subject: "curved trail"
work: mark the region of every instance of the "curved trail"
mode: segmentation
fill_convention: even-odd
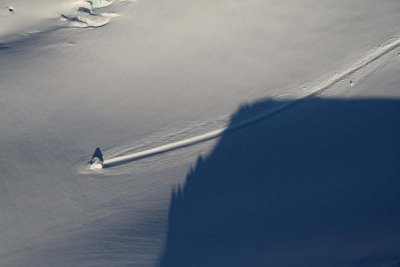
[[[102,168],[108,168],[152,156],[164,153],[181,148],[189,146],[216,138],[227,132],[235,130],[249,125],[258,121],[274,115],[286,109],[323,92],[334,85],[346,79],[353,74],[363,69],[372,63],[400,46],[400,37],[396,37],[377,48],[347,70],[332,77],[323,82],[319,85],[312,88],[304,97],[282,105],[265,112],[259,113],[248,119],[235,124],[192,137],[182,140],[131,154],[104,159]]]

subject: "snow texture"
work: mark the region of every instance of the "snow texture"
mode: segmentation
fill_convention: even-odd
[[[400,110],[399,1],[267,0],[203,0],[181,1],[176,0],[102,1],[60,0],[56,1],[0,0],[0,266],[86,266],[264,266],[393,267],[399,264],[400,239],[399,162]]]

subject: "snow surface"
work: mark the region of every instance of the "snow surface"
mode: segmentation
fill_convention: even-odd
[[[284,105],[289,114],[294,104],[310,97],[340,100],[373,99],[399,100],[400,66],[399,61],[400,5],[397,0],[374,1],[370,0],[338,1],[296,0],[200,1],[155,0],[96,2],[59,0],[51,1],[0,0],[0,266],[166,266],[165,253],[172,251],[169,245],[171,193],[177,185],[184,184],[199,156],[213,156],[213,149],[225,138],[223,131],[232,126],[231,117],[244,105],[265,99],[274,99],[259,110],[250,109],[241,119],[246,122],[271,113],[276,127],[282,112],[274,112]],[[321,256],[326,266],[392,266],[400,256],[399,226],[397,214],[390,214],[394,220],[378,224],[388,230],[383,232],[366,231],[365,237],[353,236],[346,247],[353,254],[332,255],[323,249],[338,250],[340,246],[317,244],[323,238],[316,233],[285,260],[257,249],[253,255],[243,248],[243,255],[257,259],[257,253],[269,255],[274,266],[321,266]],[[86,166],[96,146],[102,148],[105,160],[135,154],[192,139],[211,132],[216,139],[157,155],[99,170],[89,170]],[[235,140],[246,140],[246,131],[235,131]],[[388,174],[399,177],[399,167],[382,174],[381,181]],[[297,114],[307,114],[307,109],[302,109],[296,104]],[[399,184],[391,181],[393,190],[400,190]],[[296,163],[288,161],[285,167],[289,169]],[[343,172],[358,172],[344,166]],[[221,242],[221,248],[230,247],[229,243]],[[388,158],[388,162],[396,163],[396,159]]]
[[[329,79],[321,83],[314,88],[309,89],[306,95],[299,99],[290,101],[283,105],[278,106],[265,112],[257,112],[245,120],[237,122],[226,127],[201,134],[178,141],[131,154],[109,158],[104,161],[101,166],[97,161],[90,164],[90,169],[97,169],[113,167],[119,165],[144,158],[164,153],[178,149],[214,139],[230,131],[248,126],[260,120],[265,119],[297,103],[318,95],[338,83],[348,78],[353,74],[365,68],[377,60],[396,49],[400,46],[400,37],[391,38],[391,41],[380,46],[377,50],[370,53],[356,64],[348,69],[340,73],[338,72]],[[354,86],[354,82],[350,80],[350,86]]]

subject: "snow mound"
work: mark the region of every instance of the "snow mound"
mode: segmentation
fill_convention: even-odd
[[[111,0],[89,0],[88,2],[90,3],[93,8],[100,8],[105,7],[110,5],[115,1]]]
[[[120,0],[65,0],[51,1],[39,0],[35,1],[13,0],[0,0],[0,37],[1,43],[11,43],[28,35],[33,32],[38,33],[44,33],[61,28],[69,27],[74,28],[94,28],[101,27],[109,23],[115,17],[120,15],[110,10],[114,4],[122,4],[134,1]]]
[[[109,6],[115,3],[133,2],[136,0],[88,0],[92,8],[101,8]]]
[[[99,15],[92,15],[88,13],[80,12],[75,16],[71,16],[62,15],[60,20],[63,21],[68,21],[70,27],[83,28],[87,28],[91,27],[92,28],[101,27],[109,23],[110,21],[110,17]]]
[[[79,28],[95,28],[104,26],[109,23],[112,18],[119,16],[119,14],[114,12],[107,12],[97,13],[96,10],[107,7],[115,3],[120,2],[126,2],[128,1],[105,0],[91,0],[87,1],[78,1],[75,5],[75,11],[71,14],[62,14],[60,20],[60,21],[64,22],[68,22],[68,27]]]

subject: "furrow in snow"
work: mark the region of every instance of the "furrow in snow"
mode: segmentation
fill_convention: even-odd
[[[267,118],[303,101],[319,94],[338,83],[348,78],[353,74],[359,71],[367,66],[400,46],[400,37],[395,37],[388,42],[380,46],[361,60],[345,71],[337,74],[318,85],[311,88],[307,94],[303,97],[265,112],[259,113],[251,117],[236,124],[225,127],[202,134],[182,140],[127,155],[113,157],[104,160],[102,166],[95,166],[98,168],[108,168],[133,161],[160,154],[206,141],[216,138],[220,136],[228,131],[232,131],[249,125],[263,119]]]

